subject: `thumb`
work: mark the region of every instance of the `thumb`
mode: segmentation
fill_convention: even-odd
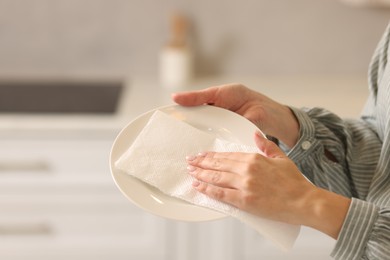
[[[185,106],[194,106],[206,104],[212,104],[215,102],[216,94],[218,90],[217,87],[213,87],[198,91],[191,91],[185,92],[173,93],[172,96],[173,101],[180,105]]]
[[[285,157],[285,155],[283,151],[273,142],[267,139],[260,131],[256,131],[254,139],[257,146],[260,150],[261,154],[267,157],[272,158],[280,158]]]

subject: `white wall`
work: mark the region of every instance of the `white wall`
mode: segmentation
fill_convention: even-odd
[[[197,71],[203,74],[242,75],[252,75],[275,74],[279,75],[304,74],[325,74],[338,75],[366,73],[369,60],[376,44],[390,17],[390,9],[353,8],[335,0],[237,0],[233,1],[219,0],[34,0],[0,0],[0,73],[31,71],[67,73],[86,71],[114,72],[119,74],[156,76],[158,51],[168,37],[168,17],[172,10],[178,9],[183,10],[191,17],[193,24],[193,38],[197,53]]]

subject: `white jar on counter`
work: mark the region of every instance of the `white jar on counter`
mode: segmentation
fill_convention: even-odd
[[[164,88],[176,90],[174,89],[186,88],[190,83],[193,77],[193,54],[190,46],[188,43],[188,21],[185,16],[176,13],[171,18],[170,31],[171,29],[171,38],[167,45],[161,49],[159,60],[159,75],[161,84]]]
[[[187,87],[191,81],[193,76],[193,58],[191,50],[185,46],[181,47],[177,47],[167,46],[161,51],[160,56],[160,79],[161,83],[164,88],[176,89],[183,88]]]

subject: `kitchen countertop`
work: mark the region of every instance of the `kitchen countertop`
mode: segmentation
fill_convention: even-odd
[[[214,85],[235,82],[241,83],[257,91],[261,92],[282,103],[297,107],[311,107],[315,106],[324,107],[336,113],[342,117],[358,117],[368,94],[367,81],[364,76],[343,77],[303,76],[301,77],[218,77],[199,79],[193,82],[190,86],[180,89],[165,89],[160,87],[157,80],[142,78],[130,79],[126,80],[125,89],[121,98],[117,113],[113,115],[26,115],[4,114],[0,115],[0,128],[2,132],[14,133],[20,131],[48,131],[52,132],[74,130],[87,133],[91,131],[110,132],[117,132],[138,115],[160,106],[172,104],[170,97],[171,92],[199,89]]]

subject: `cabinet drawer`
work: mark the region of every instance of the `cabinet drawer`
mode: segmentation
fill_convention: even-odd
[[[110,140],[13,140],[0,140],[0,178],[7,180],[11,180],[24,181],[31,180],[52,179],[56,177],[69,178],[79,177],[84,178],[90,176],[102,179],[106,181],[111,181],[111,177],[109,173],[108,159],[112,141]]]
[[[0,235],[0,259],[14,260],[21,259],[27,259],[31,260],[36,259],[42,260],[49,259],[78,259],[82,260],[89,259],[165,259],[164,255],[167,254],[167,242],[169,239],[165,223],[158,219],[150,215],[138,214],[115,216],[84,216],[75,218],[59,216],[47,221],[44,229],[42,223],[36,222],[36,230],[42,229],[42,232],[30,233],[34,226],[34,221],[24,222],[24,226],[20,224],[19,231],[15,234],[6,234]],[[14,220],[14,225],[19,221],[27,221],[28,218]],[[26,229],[24,235],[22,228]],[[5,220],[0,219],[0,223]]]
[[[136,208],[112,185],[107,184],[106,186],[85,185],[73,186],[54,186],[18,187],[0,187],[0,206],[3,216],[8,214],[12,215],[40,214],[44,216],[53,215],[72,215],[80,213],[85,214],[122,214],[122,212],[129,213],[135,211],[140,211],[140,209]]]
[[[120,192],[115,185],[109,170],[109,154],[113,139],[101,139],[27,139],[21,140],[0,138],[0,259],[14,260],[25,259],[34,260],[73,259],[77,260],[122,259],[167,259],[168,249],[167,243],[172,240],[166,220],[144,212],[130,203]]]
[[[112,187],[86,187],[81,190],[70,187],[56,187],[54,193],[44,189],[17,191],[6,194],[5,190],[0,197],[0,206],[2,213],[0,217],[0,259],[62,259],[65,255],[73,259],[132,259],[138,256],[142,259],[159,259],[163,258],[167,248],[166,243],[169,239],[169,233],[166,220],[146,213],[133,205]]]
[[[139,238],[138,242],[142,241],[144,235],[151,236],[163,236],[163,232],[154,232],[158,230],[162,231],[164,223],[155,217],[141,212],[137,213],[131,212],[132,213],[114,214],[107,214],[84,215],[79,213],[75,214],[41,216],[43,215],[15,216],[11,218],[5,217],[0,217],[0,240],[15,237],[23,238],[36,236],[37,237],[49,237],[53,238],[70,237],[78,238],[109,237],[130,237]]]

